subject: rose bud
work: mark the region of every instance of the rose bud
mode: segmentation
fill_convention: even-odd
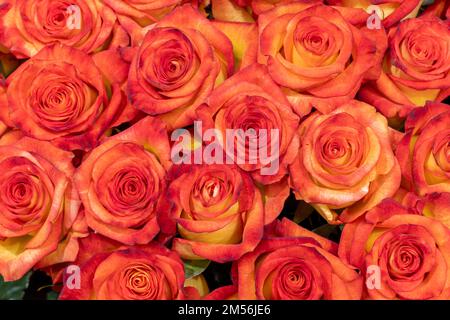
[[[276,227],[276,237],[270,237],[263,240],[254,251],[245,255],[235,263],[233,271],[233,282],[238,286],[238,299],[281,300],[339,300],[360,299],[362,290],[362,279],[352,267],[342,261],[336,256],[337,245],[330,241],[302,228],[289,220],[283,219]]]
[[[339,256],[349,263],[359,268],[366,278],[365,295],[366,299],[411,299],[415,300],[436,299],[448,300],[450,296],[450,287],[448,266],[450,262],[450,231],[441,223],[435,219],[411,213],[408,209],[389,199],[384,201],[380,204],[355,221],[345,225],[339,246]]]
[[[71,281],[67,279],[60,296],[59,300],[172,300],[185,298],[183,286],[185,281],[183,263],[176,253],[156,243],[151,243],[145,246],[124,247],[112,252],[95,253],[84,263],[80,265],[80,279],[79,287],[71,288]]]
[[[301,116],[307,115],[313,107],[324,113],[329,112],[344,102],[355,97],[362,81],[366,79],[376,79],[380,71],[379,67],[385,48],[386,36],[384,30],[368,30],[365,25],[368,14],[361,10],[355,12],[351,9],[341,7],[335,8],[319,4],[315,2],[294,2],[277,6],[273,9],[265,12],[259,16],[258,21],[260,37],[259,55],[258,62],[267,64],[269,73],[276,83],[283,87],[296,112]]]
[[[450,108],[447,104],[433,103],[429,102],[425,107],[414,109],[409,115],[405,124],[405,135],[397,147],[396,154],[402,170],[403,185],[408,191],[413,191],[422,196],[428,193],[439,192],[450,192]]]
[[[283,179],[288,173],[288,166],[294,161],[299,145],[299,139],[296,133],[299,123],[299,117],[294,113],[290,104],[281,90],[271,79],[266,67],[258,64],[253,64],[225,81],[222,85],[214,90],[204,106],[198,109],[197,116],[202,122],[203,130],[216,129],[223,139],[220,144],[224,153],[236,163],[240,168],[249,173],[256,182],[266,185],[270,185]],[[230,129],[234,132],[242,131],[245,136],[229,135]],[[284,185],[288,188],[285,181]]]
[[[91,53],[105,46],[112,32],[116,19],[113,11],[100,0],[71,0],[70,2],[61,0],[6,0],[3,10],[0,10],[0,42],[19,59],[31,57],[38,53],[45,46],[56,42],[79,49],[87,53]]]
[[[174,166],[169,174],[170,184],[165,201],[166,206],[161,209],[160,224],[162,233],[172,237],[178,230],[179,235],[172,240],[172,248],[184,259],[208,259],[222,263],[235,260],[254,249],[263,235],[264,219],[265,212],[261,192],[254,184],[249,175],[233,165],[209,164],[211,165],[186,165]]]
[[[57,250],[65,252],[67,256],[74,256],[77,252],[76,244],[72,241],[62,242],[65,236],[77,217],[80,201],[71,181],[74,169],[71,162],[73,155],[55,147],[50,143],[29,138],[22,138],[15,141],[11,144],[1,144],[0,149],[0,273],[6,281],[13,281],[19,279],[44,258]],[[56,253],[51,259],[53,263],[63,262],[63,256]]]
[[[131,64],[128,82],[128,96],[133,106],[153,116],[160,115],[171,128],[178,128],[192,124],[196,108],[208,97],[215,85],[219,84],[233,73],[234,67],[233,47],[231,41],[207,19],[189,5],[185,5],[176,9],[148,31]]]
[[[327,3],[334,6],[341,6],[358,9],[360,8],[367,11],[375,6],[377,7],[381,16],[379,16],[381,23],[385,28],[389,28],[397,23],[401,20],[416,17],[423,2],[423,0],[385,0],[381,1],[377,0],[326,0]]]
[[[291,183],[297,198],[311,204],[327,221],[332,223],[352,221],[381,202],[385,198],[393,196],[399,187],[401,180],[400,168],[391,147],[387,120],[372,107],[364,103],[354,100],[345,104],[329,114],[325,115],[315,112],[300,125],[299,131],[301,144],[297,160],[290,166]],[[338,217],[337,209],[345,209]]]
[[[105,84],[101,73],[90,56],[74,48],[55,44],[45,48],[36,55],[22,64],[7,80],[7,94],[10,121],[25,134],[36,139],[50,141],[65,150],[89,150],[97,144],[99,138],[110,126],[123,109],[121,92],[117,85],[112,85],[112,96],[108,98],[108,93],[111,89],[110,85]]]
[[[396,27],[391,29],[389,33],[389,49],[386,54],[383,64],[383,71],[378,79],[365,85],[359,93],[359,98],[373,105],[382,113],[391,120],[404,119],[415,106],[424,106],[427,101],[443,101],[450,94],[450,52],[450,36],[449,23],[432,16],[405,20]]]
[[[166,188],[165,173],[171,167],[170,154],[170,147],[165,127],[161,121],[150,117],[146,117],[128,129],[107,139],[100,145],[91,151],[76,172],[74,179],[84,206],[86,219],[88,226],[95,231],[112,239],[128,245],[145,244],[152,240],[159,230],[157,218],[160,203],[164,201],[164,193]]]

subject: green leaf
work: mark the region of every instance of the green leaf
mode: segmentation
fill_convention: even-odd
[[[305,220],[306,219],[314,212],[314,208],[310,205],[303,201],[300,201],[298,204],[296,211],[295,210],[293,221],[298,224]]]
[[[0,276],[0,300],[21,300],[23,297],[25,289],[28,287],[29,281],[32,272],[28,272],[25,276],[18,280],[9,282],[4,281],[2,276]]]
[[[49,291],[47,294],[47,300],[57,300],[59,295],[59,293],[52,290],[53,291]]]
[[[321,236],[329,239],[333,233],[338,232],[339,228],[339,226],[338,225],[334,225],[326,224],[312,230],[312,231],[317,234]]]
[[[210,260],[184,260],[185,276],[186,280],[187,279],[191,278],[200,274],[207,268],[210,263]]]

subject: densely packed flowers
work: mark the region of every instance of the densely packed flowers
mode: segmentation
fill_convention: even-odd
[[[0,0],[0,276],[6,281],[17,281],[33,270],[47,273],[60,299],[356,299],[450,299],[450,38],[449,1],[392,0]]]

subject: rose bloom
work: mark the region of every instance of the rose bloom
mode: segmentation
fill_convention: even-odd
[[[413,191],[422,196],[428,193],[439,192],[450,192],[450,108],[447,104],[433,103],[428,103],[424,108],[417,108],[412,111],[405,122],[405,135],[397,147],[396,154],[402,170],[403,181],[402,184],[408,190]]]
[[[448,266],[450,262],[450,230],[441,223],[435,219],[411,213],[412,212],[391,199],[385,201],[354,222],[345,225],[339,246],[339,256],[346,261],[361,269],[367,278],[366,283],[369,287],[365,291],[365,298],[370,299],[412,299],[416,300],[433,299],[442,299],[446,300],[450,298],[450,287]],[[372,274],[367,274],[368,267],[381,272]]]
[[[6,143],[2,136],[0,148],[0,273],[6,281],[18,280],[40,261],[57,249],[60,242],[77,217],[79,202],[77,193],[72,186],[71,178],[74,170],[71,162],[73,157],[71,153],[58,149],[48,142],[40,141],[29,138],[21,138],[10,140],[10,144]],[[76,255],[76,247],[66,251],[67,255]],[[55,255],[52,260],[56,263],[59,257]],[[59,250],[63,251],[64,244]]]
[[[102,1],[114,11],[120,24],[131,38],[133,46],[139,44],[142,40],[145,33],[145,28],[154,23],[160,20],[182,2],[182,0],[104,0]]]
[[[173,166],[169,176],[171,182],[165,200],[166,206],[161,209],[160,222],[162,232],[169,236],[173,235],[178,231],[179,235],[173,239],[172,247],[183,259],[207,259],[219,262],[235,261],[245,253],[253,250],[261,239],[263,232],[265,213],[261,191],[254,184],[249,175],[233,165],[212,165],[185,165]]]
[[[233,270],[233,282],[238,286],[238,299],[281,300],[347,300],[360,299],[362,290],[362,279],[354,268],[340,260],[337,256],[337,245],[327,239],[321,237],[299,226],[286,218],[275,225],[275,231],[270,237],[263,239],[254,251],[245,255],[235,263]]]
[[[327,0],[326,2],[331,5],[343,6],[353,8],[362,9],[367,11],[369,7],[375,5],[380,9],[381,13],[382,24],[385,28],[389,28],[397,23],[401,20],[416,17],[423,2],[423,0],[353,0]]]
[[[380,64],[385,48],[386,37],[383,30],[368,30],[365,25],[368,15],[361,10],[355,12],[348,8],[340,7],[335,8],[307,1],[309,2],[294,2],[277,6],[273,9],[265,12],[259,16],[258,21],[260,37],[259,57],[258,61],[267,65],[270,74],[274,81],[285,88],[285,92],[297,113],[302,116],[308,114],[312,107],[325,113],[331,111],[338,105],[354,97],[359,89],[362,81],[366,79],[376,79],[379,74]]]
[[[0,13],[0,43],[11,51],[19,59],[31,57],[38,53],[44,46],[57,42],[79,49],[87,53],[91,53],[104,47],[111,35],[116,19],[113,11],[99,0],[92,0],[88,1],[78,0],[65,1],[61,0],[6,0]]]
[[[217,28],[190,5],[185,5],[176,9],[148,31],[131,64],[128,82],[128,96],[133,106],[151,115],[160,115],[171,128],[179,128],[192,123],[195,110],[209,95],[215,86],[219,84],[234,72],[234,59],[232,42]]]
[[[65,285],[59,297],[60,300],[169,300],[186,298],[183,287],[185,279],[183,263],[177,254],[156,243],[151,243],[145,246],[123,247],[113,251],[91,254],[89,259],[80,265],[80,288],[71,288]]]
[[[359,93],[359,98],[373,105],[389,119],[405,118],[412,109],[417,106],[423,106],[428,100],[440,102],[450,95],[450,37],[449,22],[431,16],[405,20],[389,31],[389,49],[386,53],[383,65],[383,71],[379,79],[364,86]]]
[[[253,64],[227,80],[212,92],[205,105],[197,110],[198,119],[202,120],[203,130],[214,128],[222,135],[223,141],[219,142],[227,156],[234,160],[241,169],[250,173],[256,182],[266,185],[278,182],[288,174],[288,165],[294,161],[299,145],[299,139],[296,133],[299,123],[299,117],[294,113],[290,104],[281,90],[271,79],[266,67],[258,64]],[[250,130],[254,130],[254,135],[249,135],[245,137],[235,136],[227,137],[227,130],[242,130],[246,135]],[[283,182],[287,189],[287,183]]]
[[[264,12],[272,9],[277,6],[293,2],[296,0],[211,0],[213,17],[218,20],[240,22],[252,22],[259,15]],[[303,0],[304,3],[322,3],[322,0]]]
[[[291,183],[297,198],[313,205],[326,220],[333,223],[339,221],[348,222],[353,220],[375,206],[387,197],[393,196],[399,187],[401,178],[400,168],[392,150],[390,142],[387,120],[372,107],[364,103],[354,100],[340,107],[331,113],[326,115],[315,112],[302,123],[299,129],[301,144],[297,160],[290,166],[291,178]],[[336,209],[345,209],[338,217]]]
[[[97,144],[99,138],[110,126],[123,109],[122,102],[122,95],[117,85],[112,85],[112,96],[108,98],[108,92],[111,87],[105,84],[101,73],[90,56],[76,49],[62,45],[56,44],[45,48],[36,55],[22,64],[7,80],[7,95],[10,121],[26,135],[42,140],[50,141],[62,148],[68,150],[89,150]]]
[[[107,237],[128,245],[141,244],[146,244],[158,233],[159,229],[156,216],[166,188],[165,174],[171,165],[170,156],[170,148],[165,126],[157,119],[147,117],[137,123],[130,128],[105,140],[101,145],[91,151],[77,170],[74,179],[84,206],[86,219],[88,226],[95,231]]]

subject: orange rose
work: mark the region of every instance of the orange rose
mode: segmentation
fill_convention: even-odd
[[[336,255],[337,248],[336,244],[301,227],[286,219],[285,219],[276,226],[276,237],[264,239],[253,252],[246,254],[236,263],[233,282],[237,284],[239,299],[290,300],[323,300],[360,299],[362,290],[362,279],[354,269],[340,260]]]
[[[11,144],[0,146],[0,273],[6,281],[18,280],[42,259],[56,250],[60,242],[77,217],[79,205],[79,201],[76,191],[72,188],[71,177],[74,170],[71,162],[73,155],[57,148],[49,143],[28,138],[23,138]],[[66,251],[67,255],[76,255],[76,247]]]
[[[390,200],[385,201],[354,222],[345,225],[339,246],[339,254],[342,259],[362,270],[367,279],[365,292],[365,296],[370,299],[412,299],[416,300],[433,299],[450,299],[450,277],[448,266],[450,262],[450,230],[437,220],[423,216],[414,214],[394,201]]]
[[[165,127],[159,120],[148,117],[140,121],[130,128],[105,140],[101,145],[91,151],[76,172],[74,179],[84,206],[87,224],[92,229],[105,236],[128,245],[145,244],[152,240],[159,230],[156,216],[166,188],[165,174],[171,165],[170,158],[170,147]]]
[[[88,150],[96,145],[100,136],[110,127],[123,108],[122,103],[122,96],[117,85],[113,85],[111,98],[108,98],[108,91],[112,89],[104,84],[101,72],[96,66],[90,56],[76,49],[56,44],[45,48],[36,55],[24,63],[12,74],[7,79],[7,94],[10,121],[25,134],[40,140],[50,141],[62,148],[68,150],[73,150],[77,149]]]
[[[380,18],[382,19],[382,23],[385,28],[389,28],[397,23],[403,19],[413,18],[417,15],[422,4],[424,0],[327,0],[326,2],[331,5],[335,5],[353,8],[360,8],[367,11],[369,7],[374,5],[378,7],[382,13]]]
[[[278,182],[288,174],[288,166],[295,158],[299,144],[299,139],[296,133],[299,123],[299,118],[293,111],[291,106],[283,93],[270,77],[265,66],[253,64],[227,80],[212,92],[205,105],[197,111],[198,119],[202,120],[203,131],[213,128],[219,131],[223,139],[221,146],[225,154],[236,162],[240,168],[250,173],[252,177],[256,182],[266,185]],[[242,130],[245,134],[249,134],[249,138],[245,140],[235,135],[231,136],[226,133],[230,130]],[[248,130],[254,130],[254,136],[250,135]],[[253,142],[257,142],[257,146],[252,146]],[[287,191],[288,186],[284,183]],[[244,149],[242,154],[240,148]]]
[[[340,107],[328,115],[323,115],[317,112],[313,114],[301,124],[299,131],[301,143],[297,160],[290,167],[292,186],[297,197],[311,204],[330,222],[344,221],[348,222],[353,220],[385,199],[394,195],[400,185],[400,168],[391,148],[387,123],[386,119],[371,106],[355,100]],[[336,209],[345,209],[338,218]]]
[[[226,262],[235,260],[254,249],[263,235],[264,218],[264,209],[261,192],[257,189],[248,175],[235,166],[231,165],[183,165],[174,167],[169,176],[172,181],[167,193],[166,207],[163,208],[160,222],[162,232],[168,235],[173,235],[178,229],[179,237],[175,237],[172,243],[172,248],[179,253],[182,258],[189,259],[207,259],[219,262]]]
[[[112,32],[116,19],[112,10],[106,6],[99,0],[91,0],[87,1],[77,0],[66,1],[62,0],[7,0],[3,5],[6,9],[0,11],[0,42],[14,54],[18,59],[31,57],[38,53],[44,46],[57,42],[79,49],[85,52],[90,53],[102,48],[107,42]]]
[[[250,22],[254,21],[254,18],[264,12],[272,9],[277,6],[294,2],[299,0],[211,0],[212,13],[215,20],[216,19],[225,21],[244,22]],[[322,3],[322,0],[301,0],[304,3]]]
[[[429,103],[425,107],[414,109],[409,115],[405,124],[405,135],[397,147],[396,154],[402,170],[403,178],[403,186],[408,190],[413,191],[422,196],[428,193],[439,192],[450,192],[450,108],[447,104]]]
[[[412,209],[414,213],[423,215],[429,217],[431,217],[441,222],[448,228],[450,228],[450,193],[443,192],[441,193],[436,192],[427,194],[426,196],[422,197],[417,196],[415,193],[406,191],[405,189],[400,189],[394,198],[397,201],[402,204],[402,205]]]
[[[273,9],[265,12],[259,16],[258,21],[260,37],[259,62],[267,64],[270,75],[279,85],[283,86],[288,97],[297,113],[302,116],[308,114],[313,107],[325,113],[331,111],[338,105],[354,97],[359,89],[362,81],[366,79],[377,79],[379,71],[379,65],[385,49],[385,34],[383,30],[369,30],[364,26],[368,15],[361,10],[354,11],[343,7],[334,8],[312,2],[294,2],[277,6]]]
[[[185,278],[183,264],[178,255],[166,248],[154,243],[144,246],[132,247],[122,247],[115,251],[94,254],[89,260],[80,266],[80,289],[64,286],[59,299],[64,300],[162,300],[183,299],[185,296],[183,288]]]
[[[389,47],[383,65],[383,71],[378,79],[362,88],[359,94],[360,99],[373,105],[388,118],[405,118],[412,109],[417,106],[423,106],[427,100],[434,101],[441,101],[448,97],[450,92],[450,40],[449,21],[443,21],[435,17],[430,16],[421,18],[404,20],[396,27],[391,29],[389,33]]]
[[[135,107],[151,115],[160,115],[173,129],[192,124],[195,109],[206,99],[213,89],[215,85],[220,83],[233,73],[234,67],[233,47],[231,41],[209,21],[189,5],[184,5],[174,11],[152,27],[146,35],[131,65],[128,83],[128,95],[131,102]]]
[[[182,2],[182,0],[104,0],[102,1],[114,11],[120,24],[132,38],[132,43],[135,45],[141,42],[145,33],[144,28],[160,20]]]

